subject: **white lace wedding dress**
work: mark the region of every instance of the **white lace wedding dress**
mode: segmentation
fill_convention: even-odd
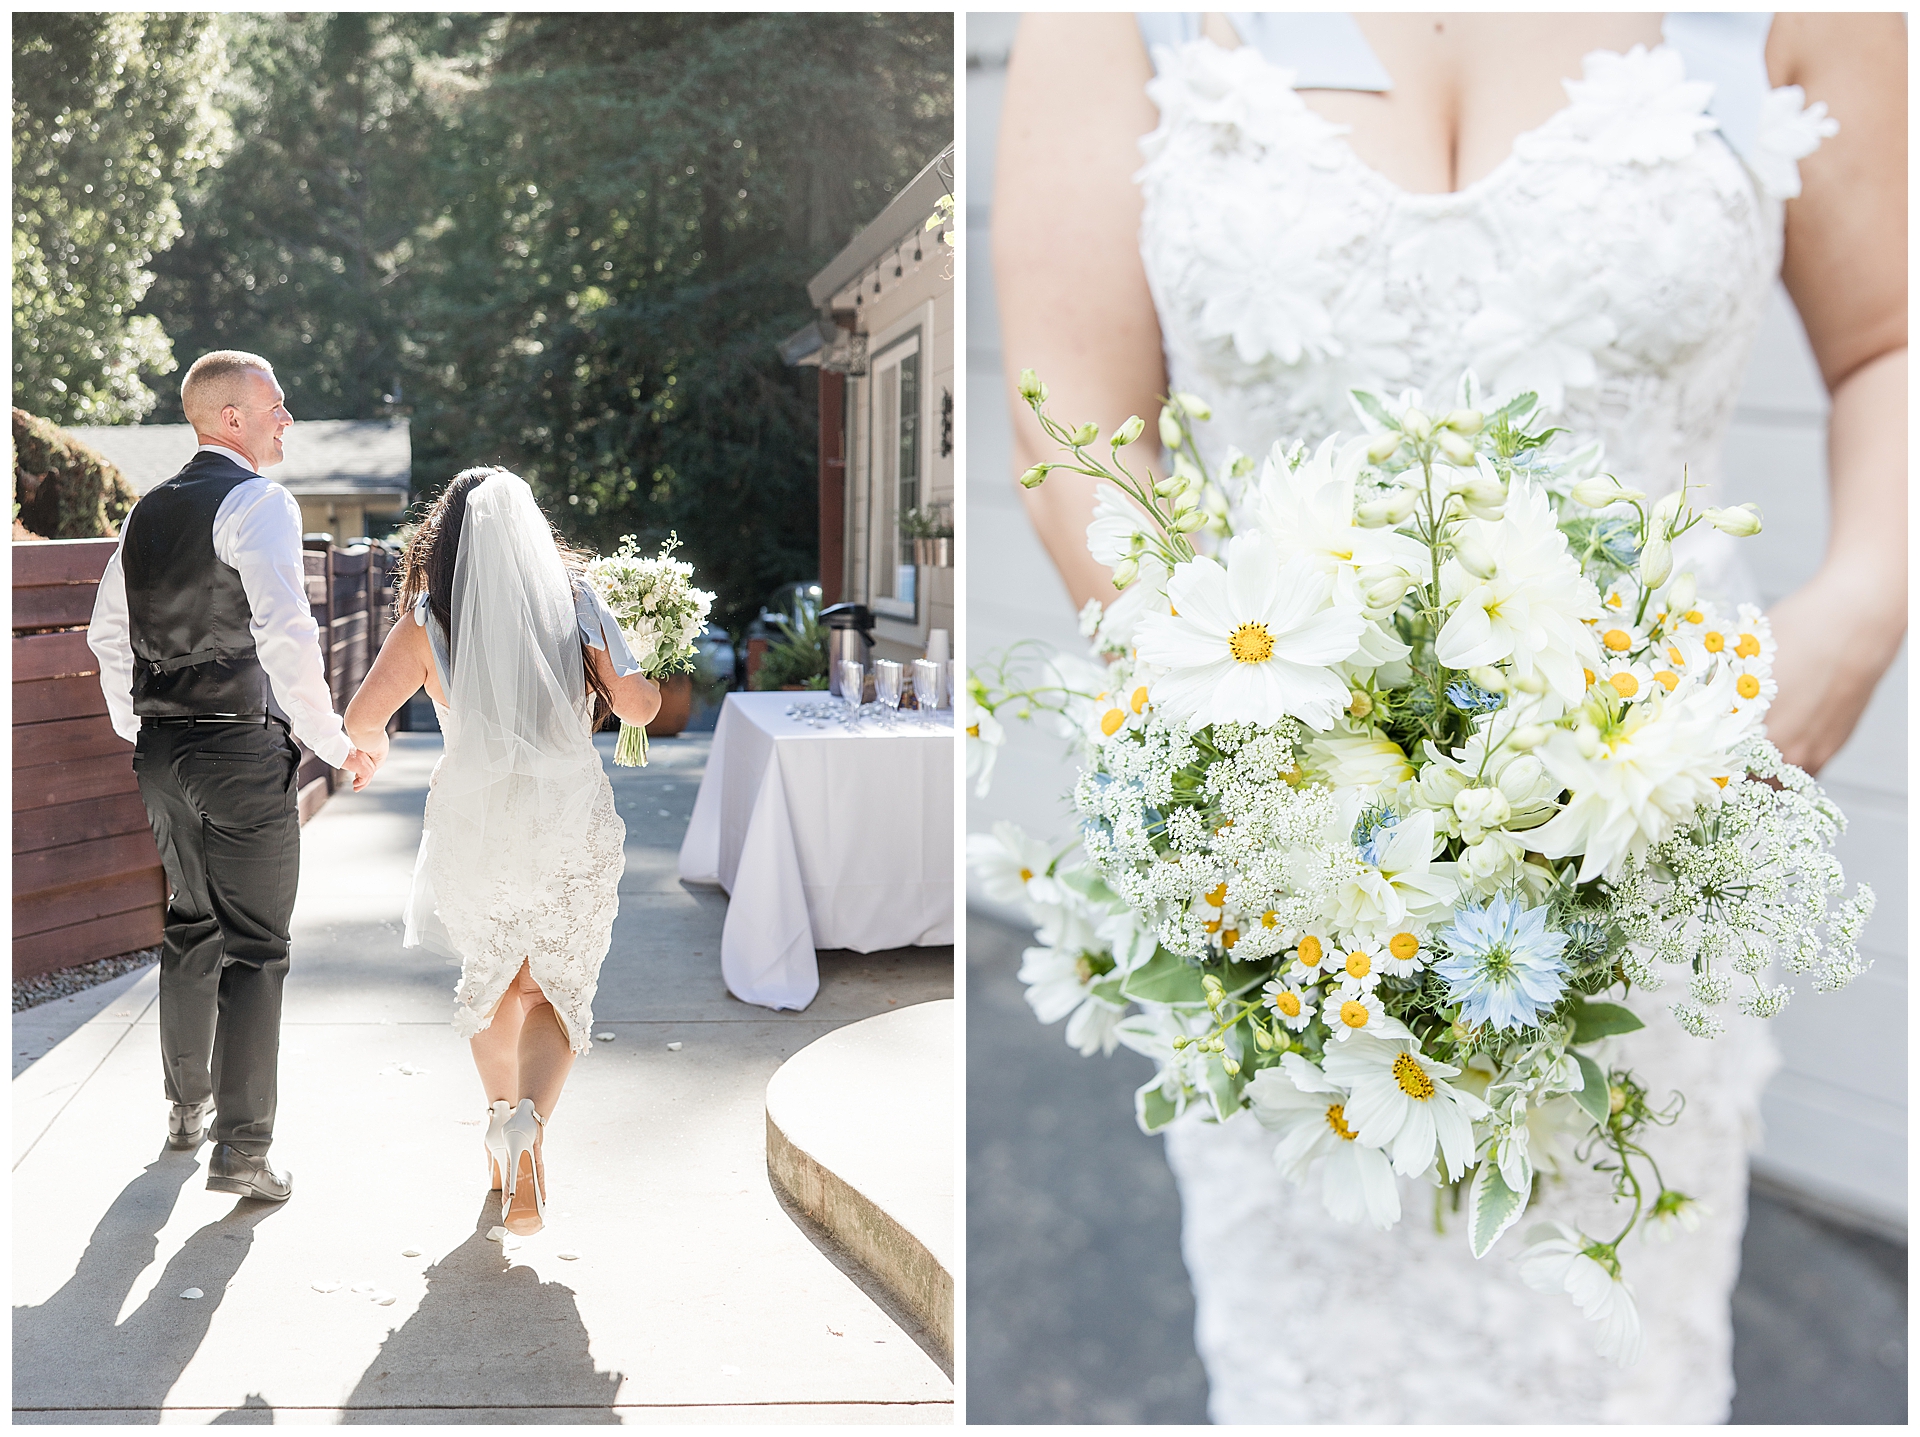
[[[1722,78],[1719,122],[1679,49],[1591,54],[1564,110],[1520,138],[1499,168],[1456,194],[1409,194],[1369,168],[1295,92],[1296,77],[1250,44],[1230,51],[1200,39],[1154,49],[1160,127],[1144,141],[1142,252],[1162,328],[1172,386],[1212,401],[1202,444],[1262,456],[1273,439],[1358,431],[1347,389],[1421,390],[1443,411],[1467,368],[1493,393],[1536,387],[1558,422],[1605,441],[1608,470],[1655,495],[1678,486],[1683,466],[1710,486],[1783,244],[1782,198],[1798,191],[1796,163],[1829,131],[1795,89],[1767,92],[1763,65],[1747,96]],[[1625,1372],[1594,1355],[1594,1331],[1569,1301],[1523,1287],[1511,1262],[1526,1226],[1549,1215],[1610,1235],[1603,1178],[1558,1185],[1484,1261],[1473,1259],[1458,1215],[1436,1234],[1429,1204],[1403,1184],[1408,1216],[1390,1233],[1334,1222],[1314,1190],[1288,1187],[1270,1162],[1275,1139],[1245,1112],[1223,1126],[1184,1120],[1167,1137],[1184,1207],[1183,1240],[1216,1422],[1700,1422],[1725,1420],[1731,1394],[1729,1297],[1737,1272],[1758,1096],[1777,1059],[1760,1023],[1738,1018],[1717,1042],[1684,1036],[1657,998],[1639,998],[1647,1029],[1618,1042],[1659,1102],[1674,1088],[1688,1095],[1683,1119],[1648,1140],[1668,1182],[1713,1210],[1701,1229],[1664,1247],[1633,1238],[1624,1254],[1647,1330],[1644,1358]],[[1694,555],[1704,585],[1738,583],[1710,551]]]
[[[611,615],[589,590],[574,591],[529,493],[488,494],[497,477],[472,490],[464,523],[453,606],[459,651],[450,664],[446,636],[423,594],[413,615],[428,631],[439,684],[449,703],[435,703],[446,749],[433,772],[406,920],[406,943],[456,958],[462,963],[452,1024],[463,1038],[482,1031],[524,961],[560,1019],[575,1053],[591,1050],[592,1003],[616,918],[626,831],[592,736],[591,699],[585,688],[580,643],[611,649],[617,671],[636,671]],[[470,556],[485,580],[467,587],[472,601],[461,594]]]

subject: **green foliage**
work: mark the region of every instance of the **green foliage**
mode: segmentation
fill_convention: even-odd
[[[49,539],[111,537],[138,498],[119,470],[99,453],[50,422],[16,407],[12,412],[16,516],[33,534]]]
[[[209,14],[21,13],[13,18],[13,397],[58,422],[117,423],[137,421],[153,407],[154,395],[143,380],[176,368],[165,324],[153,315],[134,313],[153,278],[146,266],[181,230],[175,190],[221,154],[225,127],[209,100],[224,66],[219,30]]]
[[[525,476],[569,539],[603,550],[629,532],[649,542],[677,529],[723,624],[738,632],[772,587],[816,572],[816,374],[782,366],[774,345],[811,316],[804,283],[953,137],[950,15],[522,13],[495,17],[425,14],[254,14],[225,17],[236,148],[187,205],[185,234],[163,259],[148,305],[183,351],[239,344],[272,358],[297,418],[360,418],[411,413],[417,496],[477,462],[503,462]]]
[[[753,676],[751,687],[756,691],[772,691],[796,684],[811,688],[825,688],[829,650],[829,632],[812,606],[801,604],[789,614],[777,616],[774,621],[781,628],[782,636],[770,644]]]

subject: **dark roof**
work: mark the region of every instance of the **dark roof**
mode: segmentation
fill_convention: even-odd
[[[823,308],[836,292],[858,276],[907,235],[921,231],[940,198],[952,189],[951,171],[954,147],[950,144],[903,189],[898,196],[808,283],[808,295],[816,309]]]
[[[286,435],[286,459],[267,474],[297,496],[354,498],[409,497],[411,462],[410,425],[406,419],[356,421],[297,421]],[[193,427],[183,424],[67,427],[69,432],[117,465],[137,493],[143,494],[180,470],[198,446]]]

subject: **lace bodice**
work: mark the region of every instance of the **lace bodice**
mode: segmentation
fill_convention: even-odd
[[[1766,96],[1746,159],[1733,150],[1706,109],[1713,85],[1691,78],[1673,48],[1591,53],[1564,109],[1519,138],[1497,169],[1455,194],[1411,194],[1358,160],[1341,127],[1314,113],[1293,89],[1294,77],[1250,45],[1229,51],[1205,40],[1154,49],[1158,74],[1149,87],[1162,123],[1143,143],[1141,251],[1159,314],[1173,387],[1207,396],[1216,414],[1201,442],[1262,455],[1270,442],[1359,429],[1346,391],[1419,389],[1444,409],[1466,369],[1496,396],[1534,387],[1560,424],[1603,441],[1609,470],[1653,494],[1677,487],[1683,465],[1710,484],[1782,249],[1783,199],[1798,192],[1797,162],[1834,126],[1792,86]]]
[[[1172,387],[1208,398],[1215,418],[1200,431],[1212,459],[1230,445],[1259,458],[1271,443],[1359,430],[1348,389],[1419,390],[1445,410],[1468,369],[1493,396],[1533,387],[1559,424],[1605,443],[1605,468],[1653,494],[1677,488],[1683,466],[1710,485],[1783,245],[1783,200],[1799,191],[1796,163],[1835,127],[1794,88],[1756,95],[1757,117],[1737,152],[1706,107],[1713,90],[1671,46],[1589,55],[1562,111],[1519,138],[1497,169],[1455,194],[1410,194],[1359,161],[1339,126],[1315,114],[1292,88],[1296,77],[1250,45],[1230,51],[1203,39],[1154,48],[1160,126],[1143,141],[1141,251],[1160,320]],[[1216,1421],[1707,1421],[1724,1419],[1731,1390],[1729,1313],[1745,1200],[1744,1148],[1773,1052],[1757,1023],[1739,1025],[1709,1051],[1647,1002],[1648,1028],[1624,1041],[1623,1054],[1658,1092],[1687,1091],[1688,1114],[1653,1147],[1716,1217],[1664,1253],[1633,1243],[1649,1356],[1626,1374],[1600,1361],[1578,1312],[1523,1288],[1501,1248],[1476,1264],[1455,1222],[1444,1237],[1416,1217],[1388,1234],[1334,1223],[1313,1188],[1290,1189],[1271,1166],[1274,1139],[1244,1113],[1222,1128],[1184,1121],[1169,1135]],[[1594,1219],[1585,1181],[1545,1192],[1541,1212]],[[1393,1359],[1343,1377],[1338,1353],[1368,1350],[1391,1332]]]

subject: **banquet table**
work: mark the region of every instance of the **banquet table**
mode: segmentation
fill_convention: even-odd
[[[681,879],[724,887],[730,898],[721,943],[721,972],[728,990],[745,1001],[774,1009],[805,1009],[818,991],[816,948],[870,952],[897,947],[943,945],[954,942],[954,729],[949,711],[926,720],[908,711],[887,722],[868,716],[850,728],[836,718],[824,693],[730,693],[723,706],[678,862]]]

